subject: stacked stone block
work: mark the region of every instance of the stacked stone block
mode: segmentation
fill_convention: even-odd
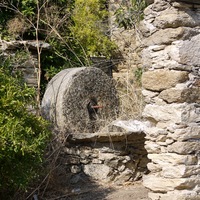
[[[37,88],[38,86],[38,58],[37,51],[38,45],[44,51],[48,50],[51,48],[49,44],[42,41],[36,42],[38,41],[27,41],[29,40],[22,41],[18,40],[10,41],[1,40],[0,38],[0,50],[1,56],[5,57],[6,58],[13,58],[15,57],[17,52],[22,52],[22,53],[18,59],[15,58],[15,62],[13,66],[12,66],[14,71],[18,71],[22,72],[24,80],[28,85],[28,86]]]
[[[98,132],[96,133],[89,133],[73,134],[69,135],[67,140],[68,144],[63,148],[62,154],[59,158],[61,163],[65,166],[65,170],[71,173],[70,183],[78,183],[85,175],[89,176],[92,180],[97,181],[101,183],[106,183],[118,185],[121,185],[129,183],[140,180],[144,173],[148,173],[147,167],[146,167],[149,160],[147,157],[147,152],[144,147],[145,135],[143,132]]]
[[[129,5],[130,6],[131,1],[127,0],[109,0],[109,11],[110,15],[109,20],[110,36],[112,40],[116,43],[118,47],[118,51],[119,51],[115,57],[115,58],[111,60],[116,64],[119,71],[119,73],[114,73],[113,76],[115,80],[117,80],[118,85],[117,85],[120,89],[124,87],[126,88],[130,80],[131,84],[136,81],[135,80],[134,74],[137,69],[141,67],[140,64],[139,54],[140,50],[140,41],[136,41],[136,32],[137,30],[133,28],[129,29],[124,29],[123,27],[119,27],[119,25],[116,21],[116,16],[115,14],[119,8],[121,8],[125,7]]]
[[[143,93],[146,105],[142,115],[152,123],[152,127],[146,129],[146,138],[145,147],[148,152],[148,157],[151,161],[148,165],[151,174],[144,176],[143,182],[146,187],[150,189],[149,196],[151,200],[196,200],[200,199],[200,107],[200,6],[188,1],[186,3],[167,0],[155,0],[154,3],[147,7],[144,13],[144,19],[141,24],[141,31],[143,35],[143,41],[144,49],[142,53],[142,60],[145,71],[142,78],[143,88]]]

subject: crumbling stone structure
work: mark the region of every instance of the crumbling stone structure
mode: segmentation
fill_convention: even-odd
[[[37,88],[38,86],[38,60],[37,49],[39,44],[39,48],[41,48],[45,51],[50,49],[50,45],[49,44],[42,41],[15,41],[10,41],[0,40],[0,52],[1,56],[9,58],[14,58],[17,52],[21,52],[22,51],[26,52],[26,56],[25,54],[21,54],[18,59],[16,58],[15,57],[15,62],[13,68],[14,71],[21,71],[23,75],[23,77],[25,81],[29,86]]]
[[[155,0],[153,4],[149,5],[144,12],[144,19],[141,24],[140,28],[143,35],[143,42],[142,63],[145,71],[142,78],[143,89],[146,105],[142,115],[152,123],[152,127],[145,130],[146,138],[145,147],[148,152],[148,157],[151,161],[147,166],[150,171],[149,175],[143,177],[143,184],[150,189],[149,196],[151,200],[196,200],[200,199],[200,101],[200,6],[197,1],[183,0],[185,1],[159,0]]]
[[[114,73],[113,77],[119,82],[120,82],[125,85],[127,81],[131,81],[133,82],[134,73],[137,68],[142,66],[141,65],[138,52],[140,52],[140,41],[136,40],[137,36],[136,37],[137,30],[133,28],[131,29],[126,29],[126,31],[123,27],[119,27],[119,25],[116,21],[116,19],[115,12],[122,6],[123,8],[123,4],[128,5],[130,1],[126,0],[109,0],[109,9],[110,17],[109,21],[110,35],[112,40],[117,44],[119,52],[120,52],[119,55],[116,55],[117,59],[114,59],[114,63],[119,64],[117,65],[119,72],[120,73]]]
[[[68,145],[65,146],[63,150],[63,154],[60,158],[61,162],[65,163],[66,169],[68,172],[72,174],[69,181],[74,184],[79,182],[81,178],[85,175],[89,176],[93,180],[97,181],[100,183],[110,183],[118,185],[121,185],[135,181],[140,180],[144,174],[148,173],[147,167],[146,167],[149,160],[147,157],[147,152],[145,148],[144,149],[145,135],[142,130],[128,131],[122,130],[124,131],[119,132],[119,127],[113,125],[111,129],[112,130],[103,132],[79,134],[79,133],[69,135],[67,139]]]

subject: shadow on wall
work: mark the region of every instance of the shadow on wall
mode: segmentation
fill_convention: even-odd
[[[72,134],[67,136],[61,132],[54,132],[55,136],[54,139],[49,146],[46,153],[46,162],[44,168],[45,169],[43,177],[29,190],[29,195],[26,195],[23,199],[33,199],[33,195],[37,195],[38,199],[43,200],[69,199],[74,200],[99,200],[104,199],[115,191],[112,186],[121,186],[133,183],[141,179],[144,174],[148,174],[147,165],[149,161],[147,157],[147,152],[144,147],[145,137],[143,130],[145,123],[134,121],[124,122],[120,120],[120,124],[116,122],[110,128],[110,132],[98,133],[90,133]],[[131,123],[131,132],[124,132],[127,127],[130,127]],[[14,199],[18,200],[21,198],[16,198]],[[122,124],[124,125],[122,129]]]
[[[32,185],[27,193],[22,195],[18,193],[21,196],[16,196],[14,200],[26,199],[29,200],[39,200],[37,199],[44,200],[69,200],[67,199],[74,200],[98,200],[105,199],[108,193],[112,192],[112,189],[106,188],[101,187],[101,185],[94,181],[88,176],[81,172],[79,167],[75,163],[77,162],[77,158],[73,156],[73,158],[66,154],[65,149],[65,145],[58,142],[59,141],[55,141],[50,144],[49,149],[46,156],[47,157],[46,162],[44,168],[45,169],[43,177],[36,183],[36,182]],[[70,163],[68,162],[70,160],[75,164]],[[59,138],[55,138],[55,140]]]
[[[82,173],[82,174],[75,175],[71,174],[61,167],[57,167],[52,173],[50,183],[42,197],[39,194],[38,197],[41,200],[53,199],[66,200],[70,199],[71,200],[100,200],[105,199],[105,198],[112,190],[108,188],[109,189],[106,189],[102,187],[96,182],[92,180],[87,176]],[[42,190],[41,193],[43,192]]]

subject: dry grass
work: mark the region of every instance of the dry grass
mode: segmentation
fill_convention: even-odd
[[[137,81],[135,77],[133,71],[132,73],[127,70],[127,72],[126,72],[121,75],[117,77],[116,76],[117,74],[114,75],[114,77],[116,81],[116,85],[119,96],[120,102],[120,111],[119,118],[124,120],[133,119],[141,119],[144,103],[142,95],[142,88],[140,82]]]
[[[30,189],[28,194],[24,195],[26,199],[31,199],[35,193],[42,199],[57,199],[57,197],[64,195],[70,195],[70,188],[73,186],[70,183],[71,172],[66,171],[66,167],[63,162],[65,159],[64,150],[67,145],[67,140],[68,134],[54,131],[54,137],[52,141],[49,145],[49,147],[47,151],[45,164],[44,169],[44,173],[40,180],[36,181]],[[137,82],[134,73],[127,70],[125,73],[121,74],[120,73],[114,74],[114,78],[116,83],[116,87],[119,95],[120,103],[119,114],[115,117],[123,120],[134,119],[141,119],[142,110],[144,105],[141,91],[142,89],[139,82]],[[109,130],[107,128],[114,117],[110,118],[103,119],[102,116],[98,117],[98,115],[95,123],[98,127],[98,132]],[[84,126],[83,131],[84,133]]]
[[[31,26],[27,24],[29,23],[26,23],[25,19],[20,16],[17,16],[13,18],[8,21],[7,24],[8,32],[16,38],[17,37],[20,35],[22,35],[26,30],[27,29]]]

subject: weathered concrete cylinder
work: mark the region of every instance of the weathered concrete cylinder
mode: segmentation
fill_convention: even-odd
[[[53,77],[49,83],[45,92],[42,102],[42,113],[44,117],[50,121],[60,130],[66,132],[96,132],[99,128],[106,120],[115,118],[118,112],[119,102],[116,89],[115,88],[113,80],[104,73],[104,72],[97,68],[91,67],[84,67],[80,68],[72,68],[63,70]]]

